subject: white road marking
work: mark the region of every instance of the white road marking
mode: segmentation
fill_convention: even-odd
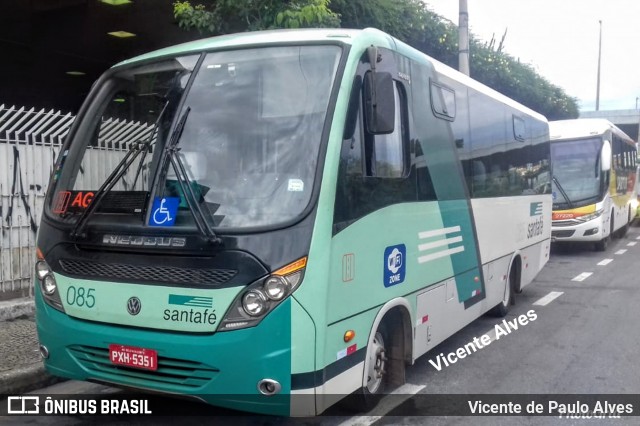
[[[627,245],[627,246],[632,247],[636,245],[638,243],[636,242],[629,242]]]
[[[593,274],[592,272],[584,272],[580,274],[572,279],[572,281],[576,281],[580,282],[585,280],[587,278]]]
[[[626,253],[627,250],[626,249],[622,249],[615,252],[616,255],[621,255],[625,253]]]
[[[597,264],[597,265],[601,266],[605,266],[612,262],[614,260],[612,259],[606,258],[608,259],[604,259]]]
[[[383,413],[382,415],[370,416],[364,415],[350,418],[340,423],[339,426],[368,426],[384,417],[384,414],[388,413],[426,387],[425,385],[417,385],[406,383],[387,395],[397,395],[394,397],[390,398],[386,396],[382,398],[377,406],[373,410]]]
[[[637,239],[635,240],[640,240],[640,236],[639,236],[635,238]]]
[[[552,301],[563,294],[563,292],[557,292],[553,291],[548,294],[532,304],[534,305],[541,306],[545,306],[549,304]]]

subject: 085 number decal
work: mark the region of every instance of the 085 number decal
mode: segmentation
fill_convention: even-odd
[[[66,301],[68,305],[73,306],[92,308],[95,306],[95,300],[94,293],[95,289],[92,288],[88,289],[81,287],[70,286],[67,290],[66,295]]]

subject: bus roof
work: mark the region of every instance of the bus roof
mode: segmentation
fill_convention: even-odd
[[[211,37],[179,44],[153,51],[124,61],[116,65],[121,65],[156,58],[230,47],[300,42],[308,42],[337,41],[347,44],[353,44],[355,39],[360,35],[365,33],[370,36],[387,38],[387,42],[392,37],[381,31],[370,28],[364,30],[342,29],[289,29],[247,32]]]
[[[120,62],[116,66],[158,58],[173,56],[231,47],[308,42],[338,42],[350,45],[357,45],[368,46],[372,44],[394,46],[399,53],[409,56],[416,60],[431,63],[437,72],[461,83],[539,120],[546,122],[546,117],[508,97],[414,48],[384,32],[374,28],[352,29],[332,28],[334,29],[287,29],[247,32],[211,37],[175,45],[154,51]]]
[[[629,136],[607,119],[599,118],[589,118],[587,119],[578,119],[551,121],[549,122],[550,136],[551,141],[569,139],[573,139],[598,135],[601,135],[610,130],[617,135],[629,143],[636,144]]]

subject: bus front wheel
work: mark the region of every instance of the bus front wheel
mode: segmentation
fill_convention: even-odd
[[[368,362],[367,371],[364,372],[366,379],[366,384],[361,388],[341,401],[341,406],[354,413],[360,413],[372,410],[378,403],[381,398],[386,386],[388,362],[387,346],[390,342],[386,328],[384,323],[381,323],[376,332],[372,341],[368,346],[366,355]]]
[[[596,242],[595,245],[595,250],[601,252],[606,251],[607,247],[608,247],[609,237],[606,237],[601,240]]]
[[[627,217],[627,221],[624,226],[620,228],[618,235],[619,238],[622,238],[626,236],[629,230],[630,224],[632,220],[631,211],[630,207],[628,210]]]
[[[367,382],[364,391],[370,395],[379,395],[384,391],[387,365],[387,348],[385,344],[385,339],[386,331],[383,329],[379,329],[375,334],[373,341],[368,351],[369,365],[367,373]]]
[[[342,401],[341,405],[351,411],[359,413],[372,410],[379,402],[383,394],[405,383],[406,362],[410,361],[412,332],[409,311],[399,305],[386,312],[372,334],[366,348],[364,368],[361,387]]]
[[[610,241],[613,237],[614,231],[614,212],[612,209],[610,217],[610,230],[609,235],[600,240],[595,243],[595,250],[601,252],[606,251]]]

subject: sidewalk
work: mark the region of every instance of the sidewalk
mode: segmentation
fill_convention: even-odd
[[[25,298],[0,302],[0,395],[17,395],[26,393],[49,385],[61,380],[48,374],[44,369],[39,352],[35,321],[34,299]]]

